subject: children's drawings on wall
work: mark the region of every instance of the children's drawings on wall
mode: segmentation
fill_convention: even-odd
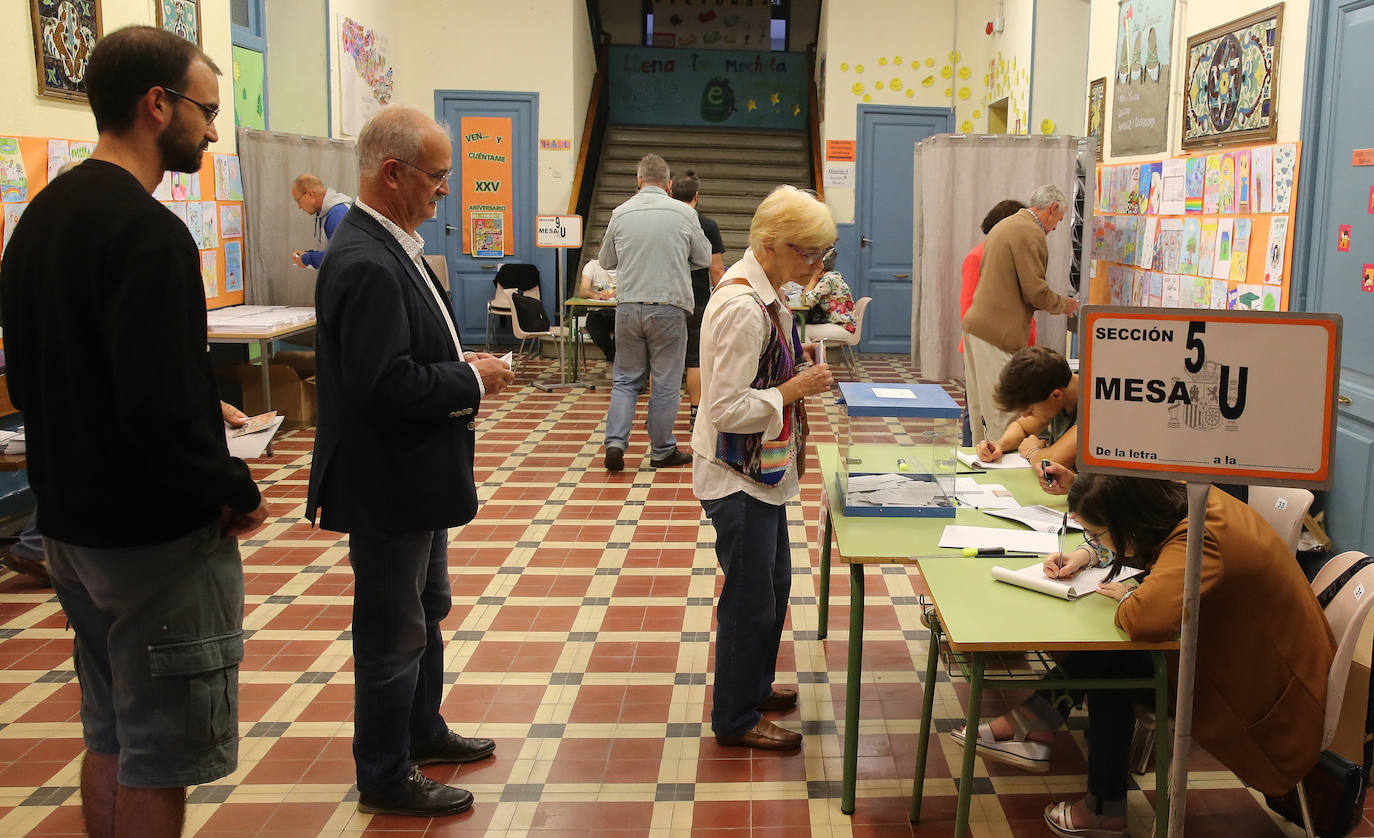
[[[1291,196],[1295,174],[1296,151],[1295,144],[1289,144],[1273,146],[1273,213],[1289,213]]]
[[[28,179],[20,149],[18,137],[0,137],[0,202],[22,202],[28,200]]]
[[[7,246],[17,223],[28,205],[28,202],[4,202],[3,207],[3,238],[0,242],[0,252]]]
[[[200,255],[201,259],[201,268],[204,291],[207,300],[219,295],[218,268],[218,254],[214,251],[202,251]]]
[[[1251,202],[1252,212],[1267,213],[1274,211],[1272,187],[1272,165],[1274,153],[1272,145],[1251,149]]]
[[[242,291],[243,286],[242,247],[240,241],[225,242],[224,248],[225,260],[225,288],[226,292]]]
[[[238,157],[230,155],[214,155],[215,188],[215,199],[223,201],[243,201],[243,193],[241,175]]]
[[[201,248],[217,248],[220,244],[218,233],[218,224],[216,206],[214,202],[202,202],[201,207],[202,233]]]
[[[224,238],[238,238],[242,236],[242,206],[238,204],[228,204],[219,206],[220,228],[220,235]]]
[[[1266,285],[1282,285],[1283,279],[1285,249],[1288,227],[1288,218],[1284,216],[1275,216],[1271,221],[1266,249],[1265,266],[1263,280]]]
[[[204,229],[202,215],[202,205],[199,201],[187,202],[186,224],[198,249],[202,249],[206,246],[204,242]]]
[[[170,179],[170,184],[172,200],[182,201],[187,200],[201,200],[201,190],[199,173],[170,172],[166,174]]]

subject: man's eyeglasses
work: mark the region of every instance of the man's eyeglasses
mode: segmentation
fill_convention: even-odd
[[[431,172],[416,165],[408,161],[398,158],[393,158],[398,162],[410,167],[424,174],[434,181],[436,186],[448,182],[452,173],[452,170],[444,170],[440,172]]]
[[[178,91],[169,87],[163,86],[164,92],[186,101],[198,107],[202,112],[207,126],[213,123],[219,112],[219,107],[212,107],[193,99]]]
[[[827,260],[835,251],[834,247],[829,247],[823,250],[809,251],[788,242],[788,247],[792,249],[796,254],[804,260],[810,263],[818,263]]]

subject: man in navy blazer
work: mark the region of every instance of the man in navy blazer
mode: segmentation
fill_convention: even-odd
[[[514,379],[510,367],[490,354],[463,352],[449,298],[422,258],[423,242],[415,233],[420,223],[434,215],[438,198],[447,194],[452,152],[446,130],[416,109],[393,105],[378,112],[362,127],[357,146],[360,169],[360,196],[338,226],[322,265],[316,287],[318,422],[306,515],[326,529],[347,533],[355,583],[352,637],[356,668],[354,752],[361,812],[432,817],[463,812],[473,804],[471,793],[430,780],[415,766],[443,762],[469,762],[492,754],[494,741],[461,737],[450,730],[439,713],[443,683],[443,648],[439,625],[451,608],[447,558],[447,527],[466,524],[477,512],[473,467],[475,427],[483,396],[497,394]]]

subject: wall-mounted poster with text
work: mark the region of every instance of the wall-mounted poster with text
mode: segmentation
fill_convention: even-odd
[[[463,252],[476,257],[498,258],[513,252],[513,164],[511,159],[513,123],[509,117],[462,117],[460,123],[459,168],[461,172],[461,184]]]
[[[1164,152],[1167,142],[1168,113],[1174,0],[1121,0],[1119,6],[1115,71],[1113,81],[1111,141],[1114,155],[1119,156]]]

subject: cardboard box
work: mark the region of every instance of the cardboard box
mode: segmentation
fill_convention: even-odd
[[[239,364],[232,367],[233,376],[242,386],[244,402],[243,409],[250,416],[262,413],[269,409],[275,410],[286,417],[283,427],[287,429],[298,429],[314,426],[316,416],[316,393],[314,376],[304,380],[296,369],[289,365],[273,363],[269,367],[272,407],[268,408],[263,397],[261,367],[255,364]]]

